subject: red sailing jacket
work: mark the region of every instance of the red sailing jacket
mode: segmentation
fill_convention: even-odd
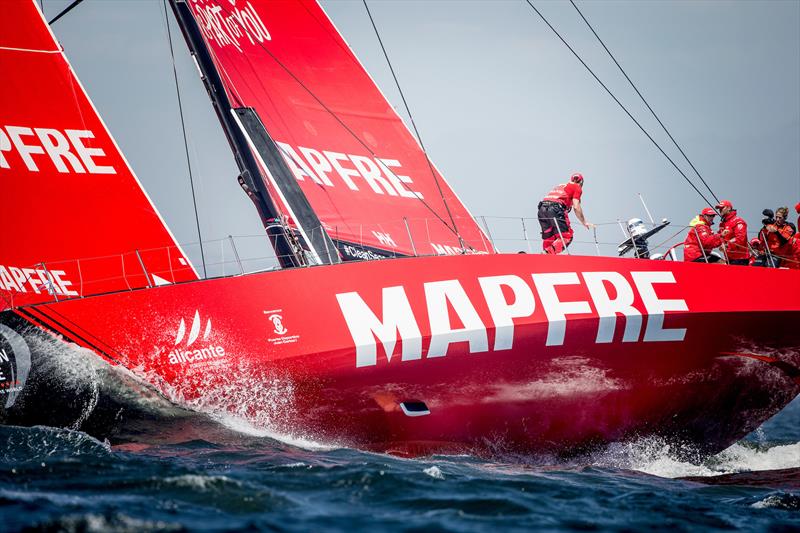
[[[563,204],[568,212],[572,209],[573,199],[577,199],[580,200],[582,195],[582,188],[578,183],[569,182],[571,183],[556,185],[543,199],[543,201],[554,202]]]
[[[793,269],[800,270],[800,233],[795,233],[795,234],[790,241],[788,248],[792,252],[792,256],[788,257],[787,261],[782,262],[781,266],[784,266],[788,268]]]
[[[720,220],[719,230],[720,236],[726,228],[731,233],[722,239],[727,248],[727,255],[729,259],[747,259],[751,256],[748,247],[747,228],[747,224],[742,218],[738,216],[736,211],[732,210]]]
[[[793,251],[791,243],[792,238],[795,233],[793,226],[786,222],[783,226],[775,226],[778,231],[768,232],[766,228],[762,228],[759,234],[759,238],[762,242],[766,239],[770,252],[774,255],[781,257],[793,257]]]
[[[684,242],[684,261],[692,261],[703,257],[703,250],[705,251],[705,255],[708,256],[712,250],[722,244],[722,239],[719,235],[714,233],[711,227],[701,220],[695,226],[690,229]]]

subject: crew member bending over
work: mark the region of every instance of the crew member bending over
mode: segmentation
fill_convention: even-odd
[[[569,183],[558,185],[551,190],[538,205],[538,216],[543,242],[542,246],[545,253],[552,254],[559,254],[572,242],[573,234],[568,215],[569,211],[573,209],[578,220],[588,229],[596,226],[586,221],[581,205],[582,188],[584,181],[582,174],[576,173],[571,176]]]
[[[684,242],[684,261],[691,262],[717,262],[719,257],[711,254],[711,251],[722,244],[722,237],[714,232],[712,228],[713,223],[716,213],[713,208],[708,207],[703,209],[698,217],[695,218],[690,224],[691,226]]]

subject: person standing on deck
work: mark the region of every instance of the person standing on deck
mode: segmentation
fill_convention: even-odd
[[[798,202],[795,206],[795,210],[798,215],[796,229],[800,229],[800,202]]]
[[[716,213],[713,208],[708,207],[703,209],[699,215],[690,224],[691,227],[684,242],[684,261],[691,262],[717,262],[719,257],[710,253],[713,249],[722,245],[722,237],[714,232],[712,228],[713,223]]]
[[[793,260],[787,261],[785,265],[786,267],[791,269],[800,270],[800,231],[796,231],[790,242],[790,248],[793,253]],[[797,227],[800,227],[800,201],[795,205],[795,209],[798,214]]]
[[[788,207],[780,207],[775,210],[772,220],[768,217],[763,220],[764,226],[759,233],[759,238],[767,244],[772,261],[772,267],[778,267],[782,266],[782,258],[792,258],[794,254],[791,245],[792,238],[796,232],[796,228],[794,224],[787,222],[788,214]]]
[[[550,254],[559,254],[572,242],[573,234],[568,215],[573,208],[578,219],[588,230],[596,226],[587,222],[581,206],[582,189],[584,181],[582,174],[576,173],[570,177],[569,183],[556,185],[538,205],[538,217],[541,228],[543,252]]]
[[[750,253],[748,245],[747,230],[747,223],[739,216],[729,200],[722,200],[715,207],[722,217],[719,226],[719,233],[723,241],[729,265],[749,265]]]

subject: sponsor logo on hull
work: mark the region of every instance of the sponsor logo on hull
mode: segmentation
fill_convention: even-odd
[[[276,309],[274,310],[266,310],[262,312],[270,322],[272,326],[272,330],[267,334],[270,335],[267,340],[274,345],[290,344],[298,341],[300,337],[299,335],[288,335],[289,331],[284,324],[284,320],[281,309]]]
[[[185,320],[181,318],[174,342],[174,348],[168,353],[169,365],[183,364],[187,363],[192,365],[212,363],[227,356],[224,347],[207,342],[212,333],[212,323],[210,318],[206,321],[202,336],[203,345],[192,347],[200,337],[202,322],[198,311],[196,310],[187,337],[187,328]],[[181,347],[185,338],[185,347]]]
[[[686,328],[664,328],[665,312],[689,311],[684,299],[661,299],[656,292],[656,286],[676,283],[673,273],[668,271],[631,272],[632,284],[621,273],[610,271],[535,273],[526,279],[516,275],[478,277],[483,307],[488,308],[495,335],[492,351],[512,350],[515,339],[515,321],[532,317],[538,305],[543,309],[547,326],[544,346],[559,346],[565,344],[566,324],[578,315],[599,317],[595,340],[596,345],[614,342],[618,316],[626,317],[621,342],[680,342],[685,338]],[[401,343],[400,360],[407,361],[446,356],[453,343],[467,343],[469,353],[490,352],[487,322],[480,315],[471,297],[458,279],[425,282],[423,286],[430,333],[430,344],[424,353],[420,325],[404,286],[382,287],[379,308],[371,308],[359,292],[337,293],[336,298],[354,342],[357,367],[378,365],[378,343],[382,346],[387,362],[391,362],[398,339]],[[580,286],[590,294],[588,299],[563,299],[558,292],[558,287]]]

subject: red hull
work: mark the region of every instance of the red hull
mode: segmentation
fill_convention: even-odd
[[[659,434],[693,441],[711,452],[725,447],[757,427],[800,392],[796,370],[800,362],[800,274],[791,271],[607,258],[516,255],[490,255],[399,259],[270,272],[105,295],[21,309],[18,313],[94,350],[112,362],[135,370],[168,394],[237,411],[277,431],[342,445],[407,453],[458,451],[568,452],[584,446],[642,435]],[[628,315],[602,320],[604,306],[631,290]],[[407,417],[399,402],[424,401],[431,414]],[[395,318],[400,330],[371,332],[363,317],[389,324]],[[567,273],[551,293],[543,281],[548,273]],[[589,290],[590,277],[614,278],[601,284],[606,296]],[[656,306],[686,310],[657,313]],[[399,296],[384,310],[383,303],[390,295]],[[372,335],[373,345],[363,339],[364,330]],[[350,292],[350,308],[341,303]],[[567,309],[564,322],[555,315]],[[759,361],[745,354],[769,357]],[[389,360],[383,347],[394,351]]]

